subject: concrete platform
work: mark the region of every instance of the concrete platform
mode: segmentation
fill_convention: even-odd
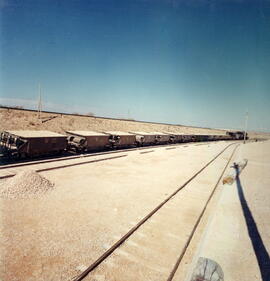
[[[243,159],[248,159],[248,163],[235,182],[231,185],[225,184],[222,188],[222,193],[215,209],[215,213],[209,221],[191,265],[188,274],[185,279],[180,278],[181,274],[178,271],[178,277],[173,280],[183,280],[190,281],[191,275],[194,267],[199,257],[209,258],[217,262],[221,267],[224,273],[224,281],[251,281],[270,281],[270,262],[269,258],[270,248],[270,148],[270,141],[241,145],[235,156],[235,161],[239,161]]]

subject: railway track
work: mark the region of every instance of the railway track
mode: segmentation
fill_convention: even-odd
[[[15,167],[20,167],[27,166],[35,164],[39,164],[57,162],[67,160],[71,160],[81,158],[92,157],[102,155],[118,153],[125,152],[140,150],[143,150],[159,148],[163,147],[169,149],[174,149],[178,147],[188,147],[187,143],[175,143],[177,144],[159,145],[149,146],[121,149],[111,150],[99,152],[91,152],[80,154],[75,155],[71,155],[69,154],[65,156],[51,157],[40,159],[17,161],[14,164],[14,160],[12,163],[8,162],[4,162],[0,156],[0,170],[2,170]],[[202,143],[194,142],[189,143],[190,144],[201,145],[206,145],[212,143],[217,143],[220,141],[212,141],[210,142],[206,142]]]
[[[41,172],[69,167],[86,164],[109,160],[115,159],[127,156],[127,154],[122,154],[120,153],[126,152],[124,153],[135,151],[141,151],[140,154],[145,154],[149,153],[154,152],[156,148],[164,147],[166,150],[170,149],[183,148],[188,146],[183,143],[180,144],[175,144],[154,146],[140,147],[111,151],[107,151],[103,152],[82,154],[80,155],[63,157],[59,158],[59,157],[51,159],[37,160],[1,166],[0,167],[0,179],[4,179],[12,177],[22,168],[30,166],[34,167],[37,172]],[[99,156],[110,155],[113,154],[120,154],[116,156],[111,156],[104,158],[95,160],[84,161],[88,158],[91,158]],[[72,161],[77,160],[81,162],[67,164],[66,161]],[[37,168],[38,166],[44,164],[45,164],[45,168]],[[60,163],[54,167],[50,165],[54,163]],[[61,164],[62,161],[65,164]],[[37,165],[37,167],[34,166]]]
[[[211,187],[206,193],[205,190],[199,190],[202,194],[203,200],[198,201],[194,208],[196,209],[196,216],[192,217],[192,224],[182,232],[186,232],[184,241],[181,241],[182,247],[180,251],[174,254],[176,258],[171,266],[171,270],[167,278],[167,281],[173,280],[174,275],[202,218],[208,205],[216,190],[218,185],[238,146],[233,142],[224,148],[214,157],[183,184],[179,187],[162,202],[157,206],[134,226],[123,236],[98,258],[85,270],[80,274],[72,279],[74,281],[80,281],[86,278],[88,280],[97,280],[91,278],[90,273],[96,274],[101,274],[104,270],[108,269],[108,259],[113,259],[120,263],[124,259],[128,259],[125,264],[129,262],[130,268],[136,268],[134,257],[130,257],[130,253],[124,248],[131,249],[135,252],[134,256],[139,257],[137,262],[143,262],[142,247],[138,247],[138,241],[146,247],[158,247],[155,243],[144,238],[149,230],[147,226],[154,230],[151,236],[155,234],[158,236],[160,232],[165,231],[160,238],[162,240],[169,230],[165,227],[169,225],[173,229],[175,224],[179,224],[179,218],[175,214],[174,208],[180,208],[179,216],[183,210],[191,207],[185,205],[185,196],[192,198],[191,192],[198,192],[198,187],[196,181],[204,180],[210,170],[216,168],[212,164],[218,165],[221,170],[218,178],[211,179]],[[219,158],[223,153],[232,148],[229,159]],[[129,275],[120,268],[114,270],[120,274],[124,274]],[[149,261],[149,258],[155,260],[158,258],[150,255],[145,262]],[[169,219],[165,220],[165,226],[162,217],[165,214]],[[173,238],[178,235],[169,232]],[[120,276],[127,280],[133,280],[126,277]],[[166,213],[168,208],[171,214]],[[111,278],[117,278],[117,275]],[[170,211],[171,207],[173,211]],[[160,268],[154,270],[160,270]],[[180,224],[181,227],[181,219]]]
[[[27,166],[35,164],[39,164],[55,162],[67,160],[71,160],[81,158],[92,157],[102,155],[118,153],[125,152],[140,150],[143,150],[151,148],[170,147],[178,147],[183,145],[185,143],[181,143],[181,144],[158,145],[154,146],[138,147],[134,148],[122,149],[113,150],[101,152],[87,153],[76,155],[70,156],[70,155],[62,157],[51,158],[47,159],[35,160],[28,160],[17,163],[9,164],[10,163],[4,164],[0,165],[0,170],[8,169],[9,168]]]
[[[87,164],[93,163],[110,160],[122,158],[127,156],[127,154],[123,154],[118,156],[113,156],[104,158],[91,160],[82,162],[74,163],[64,164],[57,166],[50,167],[46,167],[39,169],[35,169],[36,172],[42,172],[59,169],[70,167]],[[3,175],[0,175],[0,179],[6,179],[15,176],[18,171],[21,171],[19,170],[15,170],[15,172]]]

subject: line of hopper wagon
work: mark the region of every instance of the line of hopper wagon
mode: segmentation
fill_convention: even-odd
[[[214,141],[225,140],[240,140],[244,138],[244,132],[226,132],[226,134],[209,134],[205,135],[201,134],[183,134],[168,132],[145,132],[133,131],[129,132],[113,131],[95,132],[97,131],[66,131],[66,135],[48,131],[16,130],[18,131],[3,131],[0,135],[0,148],[2,156],[5,156],[15,158],[30,158],[48,155],[54,155],[61,154],[66,151],[71,151],[77,153],[81,153],[95,151],[100,151],[114,149],[119,149],[146,146],[192,142]]]

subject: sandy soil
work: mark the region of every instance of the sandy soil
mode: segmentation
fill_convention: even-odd
[[[233,147],[230,147],[217,161],[212,164],[188,185],[157,213],[148,221],[118,249],[104,263],[85,278],[86,281],[95,280],[115,280],[122,281],[126,280],[133,281],[145,280],[160,281],[167,279],[184,247],[196,221],[203,209],[209,197],[211,192],[215,186],[221,173],[227,162],[227,158],[232,153]]]
[[[5,130],[48,130],[62,134],[70,130],[83,130],[106,131],[131,131],[154,132],[168,132],[188,134],[224,134],[226,130],[203,128],[180,125],[171,125],[151,123],[123,120],[117,120],[87,116],[82,116],[47,113],[42,113],[41,119],[38,119],[37,113],[32,111],[0,108],[0,131]],[[250,131],[248,135],[252,138],[257,138],[270,139],[270,133],[266,133]],[[50,119],[55,116],[57,118]]]
[[[13,281],[25,280],[30,281],[54,281],[67,280],[80,273],[81,269],[90,264],[124,234],[143,217],[190,177],[228,144],[224,142],[207,145],[198,145],[181,146],[177,149],[169,150],[162,148],[157,149],[150,153],[142,154],[138,151],[133,152],[124,158],[61,169],[41,173],[54,184],[54,190],[39,198],[19,199],[1,199],[1,236],[0,249],[2,253],[1,258],[0,278],[4,280]],[[185,212],[181,214],[183,221],[189,222],[191,212]],[[207,185],[208,179],[199,181],[202,186]]]
[[[49,120],[44,123],[40,120],[39,120],[36,112],[0,108],[0,130],[48,130],[60,133],[63,133],[68,130],[87,130],[108,131],[106,130],[115,131],[140,131],[151,132],[155,131],[160,132],[166,131],[190,134],[201,133],[223,134],[225,131],[220,130],[189,127],[187,126],[158,124],[138,122],[123,120],[116,120],[84,116],[74,116],[57,114],[42,113],[42,121]],[[57,116],[55,119],[48,120],[51,116]]]

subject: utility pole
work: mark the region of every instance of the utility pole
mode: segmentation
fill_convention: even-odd
[[[38,119],[42,118],[41,117],[42,106],[41,91],[41,86],[39,82],[39,92],[38,107]]]
[[[248,120],[249,114],[247,109],[245,117],[245,124],[244,139],[244,145],[246,143],[247,129],[248,124]]]

